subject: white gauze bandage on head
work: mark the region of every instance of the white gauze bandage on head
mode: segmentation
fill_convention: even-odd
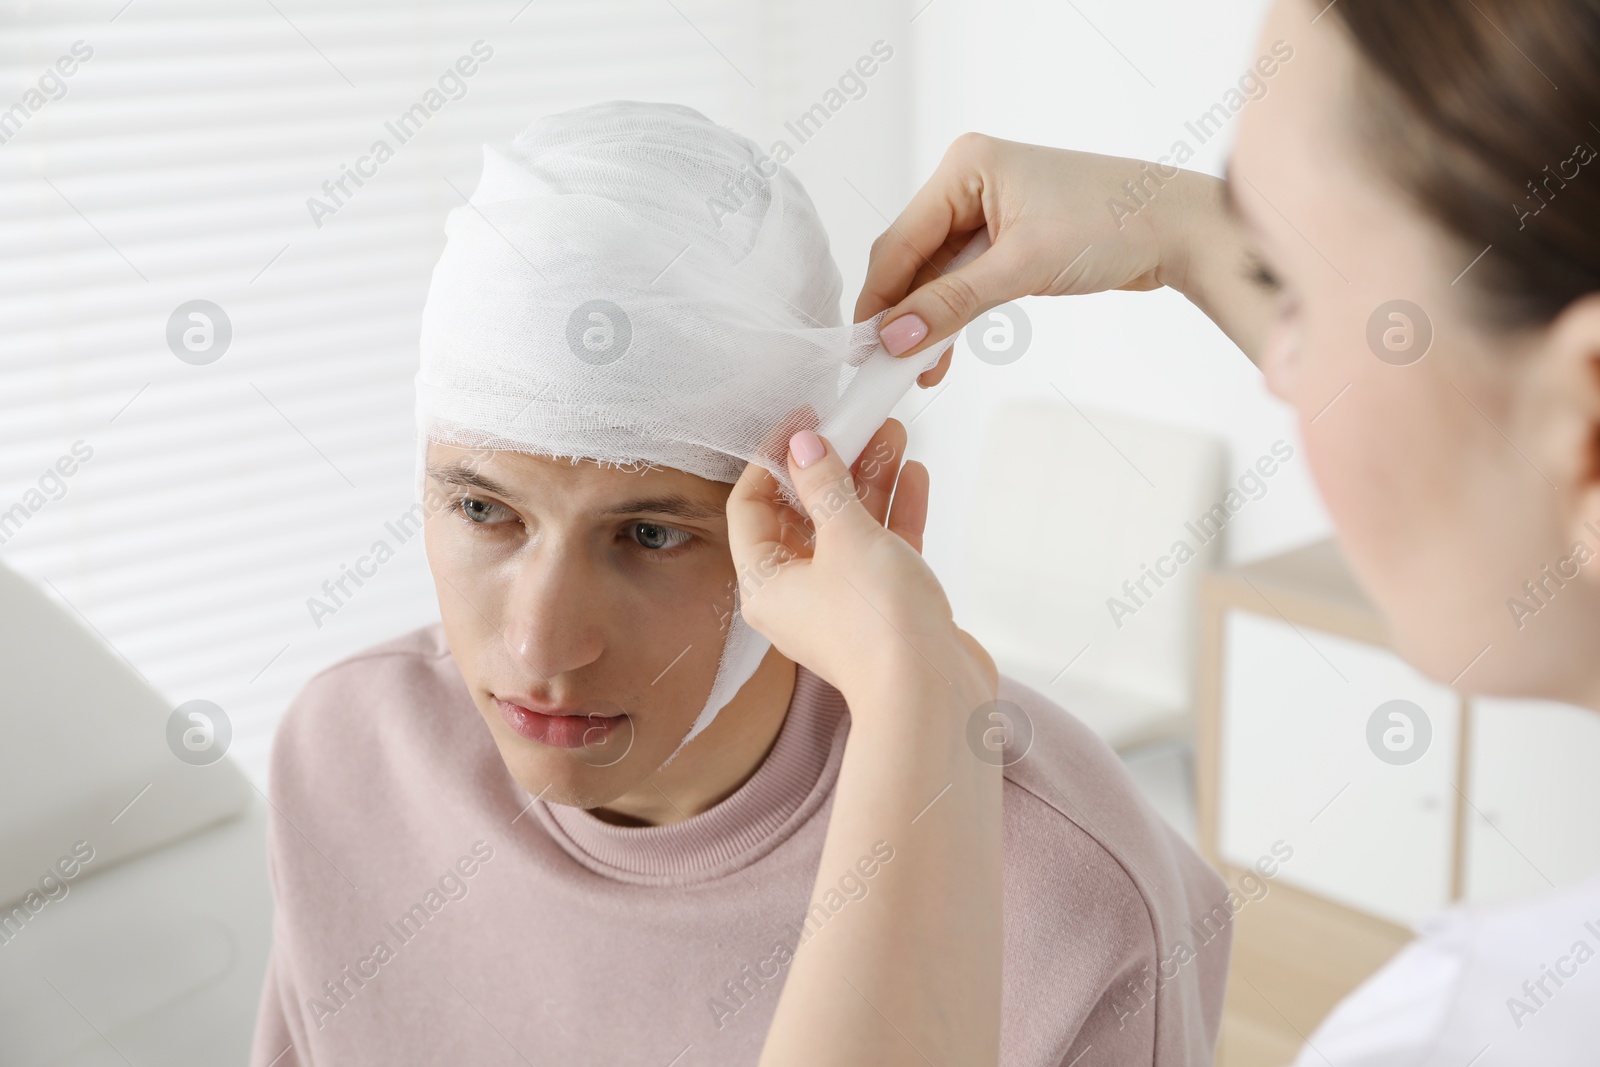
[[[878,344],[879,316],[851,327],[839,315],[842,283],[818,214],[798,181],[752,142],[685,106],[618,101],[547,116],[527,127],[503,152],[484,145],[484,171],[470,202],[449,212],[446,246],[435,268],[422,319],[417,395],[417,493],[422,496],[427,441],[626,465],[667,467],[731,484],[751,461],[771,471],[792,501],[785,453],[791,432],[812,426],[852,463],[915,378],[935,362],[942,344],[914,359],[895,359]],[[770,645],[741,618],[736,597],[710,697],[678,749],[703,730],[754,673]],[[957,259],[962,263],[988,245],[982,230]]]

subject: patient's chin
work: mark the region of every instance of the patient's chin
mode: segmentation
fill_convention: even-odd
[[[502,746],[501,755],[513,779],[531,796],[549,803],[581,808],[592,808],[604,805],[631,791],[652,772],[639,752],[629,752],[620,756],[597,747],[568,750],[545,749],[539,745],[541,751],[508,751]],[[518,749],[531,743],[519,740]]]

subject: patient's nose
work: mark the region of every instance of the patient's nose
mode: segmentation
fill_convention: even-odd
[[[518,663],[535,672],[542,681],[592,664],[604,650],[603,629],[597,616],[596,582],[581,557],[549,543],[528,557],[512,582],[504,603],[505,616],[501,622],[505,643]]]

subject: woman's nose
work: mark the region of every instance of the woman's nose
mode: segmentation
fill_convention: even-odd
[[[546,543],[527,555],[511,584],[504,605],[501,626],[505,641],[516,660],[544,681],[581,668],[600,658],[604,645],[602,620],[597,616],[596,580],[576,553]]]
[[[1270,329],[1263,348],[1261,366],[1268,391],[1279,399],[1293,404],[1295,384],[1300,356],[1300,327],[1298,321],[1279,314]]]

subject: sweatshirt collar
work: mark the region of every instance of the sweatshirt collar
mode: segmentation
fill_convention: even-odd
[[[611,824],[581,808],[535,800],[531,808],[558,844],[578,862],[601,875],[636,884],[667,885],[708,881],[747,867],[778,846],[813,814],[831,792],[841,760],[848,722],[847,706],[841,693],[808,669],[797,665],[794,691],[781,729],[765,760],[737,791],[710,809],[677,823],[647,827],[625,827]]]

